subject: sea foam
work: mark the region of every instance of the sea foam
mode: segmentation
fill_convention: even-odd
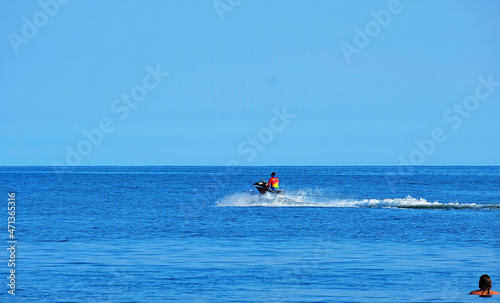
[[[436,201],[431,202],[421,198],[414,198],[410,196],[403,198],[371,199],[342,199],[319,197],[302,192],[294,194],[270,194],[258,195],[246,193],[237,193],[224,197],[216,202],[216,206],[223,207],[319,207],[342,208],[377,208],[430,209],[500,209],[500,204],[490,204],[486,205],[482,204],[452,202],[444,203]]]

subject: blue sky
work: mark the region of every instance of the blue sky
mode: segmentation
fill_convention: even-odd
[[[1,54],[0,93],[3,114],[0,120],[0,165],[400,165],[500,165],[500,1],[257,1],[222,0],[216,1],[120,1],[0,1]]]

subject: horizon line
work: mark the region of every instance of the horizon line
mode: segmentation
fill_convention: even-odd
[[[162,165],[155,164],[153,165],[79,165],[75,166],[65,165],[0,165],[0,167],[39,167],[62,168],[72,168],[95,167],[493,167],[500,166],[500,164],[496,164],[492,165],[488,164],[459,164],[431,165],[387,165],[375,164],[371,165],[367,164],[344,164],[340,165],[338,164],[334,165],[328,164],[304,165],[293,165],[289,164],[281,165],[282,164],[274,165],[198,165],[193,164],[179,165],[166,164]]]

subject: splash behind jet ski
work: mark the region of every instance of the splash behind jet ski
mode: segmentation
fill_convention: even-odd
[[[264,180],[262,179],[257,182],[253,184],[258,191],[261,195],[266,193],[268,192],[274,194],[282,194],[285,192],[282,190],[272,190],[267,186],[267,182]]]

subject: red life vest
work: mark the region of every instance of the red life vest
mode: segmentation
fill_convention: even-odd
[[[279,179],[277,177],[273,177],[269,179],[268,186],[273,188],[274,189],[279,189]]]

